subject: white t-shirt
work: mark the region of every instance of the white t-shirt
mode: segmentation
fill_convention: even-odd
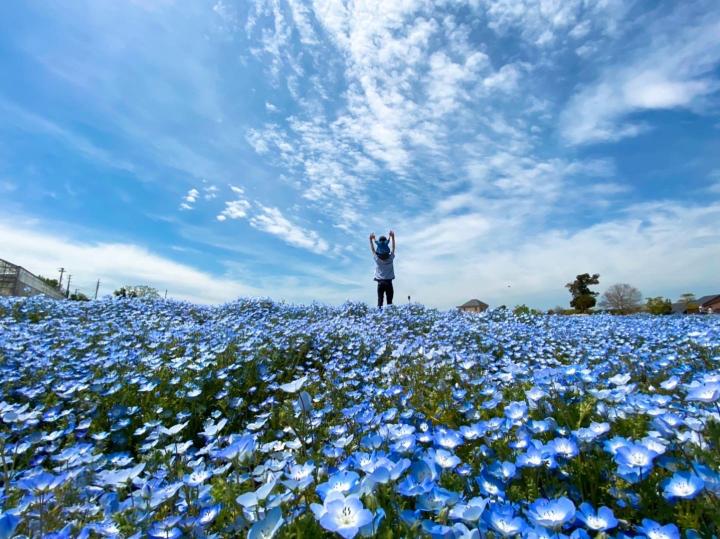
[[[374,257],[376,264],[375,275],[374,280],[391,280],[395,279],[393,261],[395,256],[394,254],[390,254],[387,259],[383,260],[376,255]]]

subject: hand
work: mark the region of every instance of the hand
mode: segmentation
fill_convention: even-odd
[[[395,234],[394,231],[390,230],[389,233],[389,237],[394,238]]]
[[[369,238],[371,241],[375,239],[375,237],[376,237],[374,233],[371,233],[369,237]]]

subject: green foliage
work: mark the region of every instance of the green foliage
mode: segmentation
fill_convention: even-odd
[[[586,273],[577,275],[574,281],[565,285],[569,290],[572,296],[570,303],[572,307],[581,313],[585,313],[595,306],[598,292],[590,290],[589,286],[599,284],[599,274],[593,274]]]
[[[661,296],[653,297],[647,299],[645,306],[646,311],[651,314],[656,315],[666,315],[672,313],[672,303],[670,299],[665,298]]]
[[[543,313],[537,309],[531,308],[524,304],[514,306],[513,313],[516,315],[539,315]]]
[[[126,285],[113,292],[114,297],[129,298],[154,299],[158,299],[161,297],[157,289],[146,285]]]
[[[45,277],[41,275],[38,275],[38,278],[46,284],[54,288],[59,288],[59,283],[57,279]]]
[[[81,292],[75,292],[68,297],[69,300],[74,301],[89,301],[90,298],[86,295]]]

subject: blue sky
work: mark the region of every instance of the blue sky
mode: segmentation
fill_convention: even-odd
[[[463,2],[294,0],[181,2],[169,0],[116,2],[101,0],[50,3],[38,1],[0,3],[0,256],[50,276],[63,265],[81,290],[91,292],[98,277],[106,293],[123,284],[151,284],[177,298],[219,303],[244,294],[303,302],[373,301],[374,289],[366,236],[393,228],[398,237],[396,295],[445,309],[475,296],[493,305],[523,303],[544,308],[568,302],[564,284],[583,272],[601,273],[600,291],[618,281],[636,285],[646,296],[720,293],[720,5],[716,2],[636,2],[605,0]]]

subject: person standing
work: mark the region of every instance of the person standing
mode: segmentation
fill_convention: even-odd
[[[390,242],[386,236],[381,236],[375,241],[376,236],[372,232],[369,237],[370,246],[376,265],[374,279],[377,283],[378,308],[382,308],[384,298],[387,305],[392,305],[394,291],[393,286],[393,281],[395,277],[393,263],[395,256],[396,241],[394,232],[391,230],[388,235]]]

